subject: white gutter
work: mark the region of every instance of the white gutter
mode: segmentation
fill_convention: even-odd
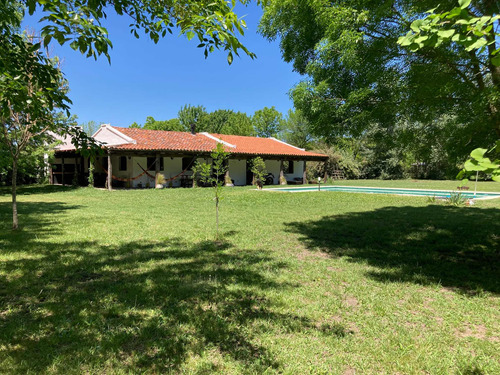
[[[296,149],[298,150],[305,151],[305,149],[297,147],[280,140],[273,137],[269,137],[269,139],[271,139],[280,143]]]
[[[236,146],[224,141],[223,140],[212,135],[206,132],[202,132],[198,134],[200,134],[204,135],[209,138],[216,141],[217,142],[225,145],[226,146],[233,148],[236,148]]]

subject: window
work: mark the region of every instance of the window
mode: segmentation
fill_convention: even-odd
[[[182,170],[187,170],[191,171],[194,164],[194,159],[196,158],[190,157],[185,157],[183,158],[182,159]]]
[[[119,171],[127,171],[127,157],[125,156],[121,156],[119,159]]]
[[[284,173],[289,174],[293,174],[294,172],[294,162],[292,161],[285,161],[284,164],[283,169],[284,167]]]
[[[156,170],[156,164],[155,166],[156,158],[157,157],[147,157],[147,166],[148,170]],[[164,159],[163,157],[159,157],[160,164],[159,169],[161,171],[165,170],[164,169]]]

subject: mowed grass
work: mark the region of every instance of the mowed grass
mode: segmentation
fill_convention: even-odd
[[[330,192],[273,193],[245,188],[226,188],[221,210],[222,241],[214,242],[215,220],[211,189],[184,189],[113,191],[49,187],[23,187],[19,200],[21,230],[12,233],[9,191],[0,189],[0,374],[116,374],[213,373],[362,374],[385,373],[412,374],[500,374],[500,200],[481,201],[475,206],[461,208],[427,203],[427,198]],[[493,191],[499,185],[483,183],[478,190]],[[448,188],[448,182],[435,182],[433,188]],[[414,188],[413,181],[400,184]]]

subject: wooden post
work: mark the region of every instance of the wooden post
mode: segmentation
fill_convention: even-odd
[[[158,174],[160,171],[160,156],[161,155],[157,154],[155,156],[156,160],[155,158],[155,174]]]
[[[65,186],[65,180],[64,182],[65,174],[64,158],[62,155],[61,160],[62,172],[61,177],[62,175],[62,186]]]
[[[306,162],[304,159],[303,170],[303,184],[307,184],[307,167]]]
[[[327,163],[329,162],[325,161],[324,164],[324,178],[325,184],[328,178],[328,173],[327,166],[328,164]]]
[[[229,160],[225,160],[224,165],[226,168],[225,176],[224,178],[225,186],[234,186],[232,180],[230,176],[229,165]]]
[[[282,160],[280,160],[280,170],[279,181],[280,185],[285,185],[287,184],[286,179],[284,176],[284,161]]]
[[[156,188],[157,181],[158,177],[158,175],[160,172],[160,156],[161,155],[157,154],[155,156],[155,176],[154,187]]]
[[[108,191],[112,191],[112,164],[111,157],[111,153],[108,149],[108,172],[107,177]]]

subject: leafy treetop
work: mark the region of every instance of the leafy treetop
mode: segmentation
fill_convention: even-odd
[[[238,36],[244,34],[245,22],[235,14],[234,9],[236,1],[216,0],[145,0],[141,1],[133,0],[22,0],[29,14],[33,15],[38,8],[43,11],[40,21],[46,22],[41,31],[46,45],[54,38],[61,45],[69,43],[72,49],[77,50],[89,57],[97,58],[101,54],[110,59],[109,51],[113,44],[108,37],[108,31],[103,25],[103,21],[113,12],[118,15],[126,15],[131,19],[130,32],[138,39],[141,31],[156,43],[168,33],[172,34],[176,28],[190,40],[196,37],[199,42],[198,47],[204,49],[205,58],[216,49],[221,49],[227,51],[227,60],[231,65],[234,55],[239,55],[240,50],[252,58],[256,56],[251,52],[239,41]],[[250,0],[239,0],[243,4],[247,4]]]

